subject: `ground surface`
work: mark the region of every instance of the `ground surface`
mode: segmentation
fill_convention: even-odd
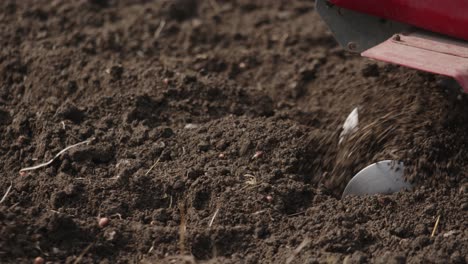
[[[131,1],[94,0],[68,1],[6,1],[0,1],[0,196],[7,194],[0,203],[0,263],[31,263],[38,255],[47,261],[63,263],[166,263],[170,262],[269,263],[466,263],[468,251],[467,193],[468,151],[468,97],[447,88],[434,76],[394,66],[374,63],[341,50],[315,12],[313,1],[223,1],[219,0]],[[368,164],[383,159],[403,159],[408,167],[407,176],[418,186],[414,192],[339,200],[339,194],[352,175]],[[342,122],[355,107],[359,107],[359,130],[338,145]],[[22,174],[18,170],[49,160],[66,147],[89,139],[93,142],[69,150],[48,166]],[[111,221],[103,229],[98,226],[98,217],[107,217]],[[431,235],[438,216],[439,220],[435,235]]]

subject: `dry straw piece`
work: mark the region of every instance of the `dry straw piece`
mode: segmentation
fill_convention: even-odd
[[[58,153],[50,160],[44,163],[39,164],[31,167],[22,168],[19,172],[23,172],[35,170],[40,168],[45,167],[49,165],[56,159],[64,153],[70,149],[77,147],[84,144],[88,144],[94,140],[94,138],[92,138],[87,140],[67,147],[62,150]]]

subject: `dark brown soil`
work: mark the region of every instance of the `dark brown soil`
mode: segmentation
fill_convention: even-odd
[[[0,1],[0,187],[0,197],[7,193],[0,205],[0,263],[32,263],[37,256],[50,263],[181,263],[185,262],[238,263],[468,263],[468,184],[468,98],[446,85],[439,77],[395,66],[372,62],[345,52],[338,46],[314,10],[314,1],[189,0],[133,1],[128,0],[30,1]],[[407,165],[407,177],[417,185],[416,191],[384,196],[338,199],[348,179],[366,165],[384,159],[402,159]],[[342,123],[354,107],[359,107],[359,131],[338,144]],[[69,150],[47,167],[20,174],[20,169],[47,161],[64,148],[89,139],[93,142]],[[101,228],[97,220],[103,216],[111,220]]]

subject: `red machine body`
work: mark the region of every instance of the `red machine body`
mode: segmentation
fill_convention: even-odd
[[[468,0],[321,0],[317,0],[318,11],[329,26],[340,44],[352,52],[354,47],[363,56],[374,59],[451,77],[457,81],[467,94],[468,92]],[[407,25],[399,28],[396,24]]]
[[[427,30],[462,39],[468,40],[468,0],[447,0],[443,1],[439,0],[330,0],[330,2],[338,6],[363,13],[372,15],[387,19],[410,24]]]

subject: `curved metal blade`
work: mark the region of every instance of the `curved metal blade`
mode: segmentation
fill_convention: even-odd
[[[363,169],[352,178],[347,185],[343,193],[342,197],[349,195],[359,195],[382,194],[388,194],[400,191],[404,189],[412,190],[412,185],[404,179],[403,173],[404,171],[404,166],[403,162],[389,160],[385,160],[370,165]]]

